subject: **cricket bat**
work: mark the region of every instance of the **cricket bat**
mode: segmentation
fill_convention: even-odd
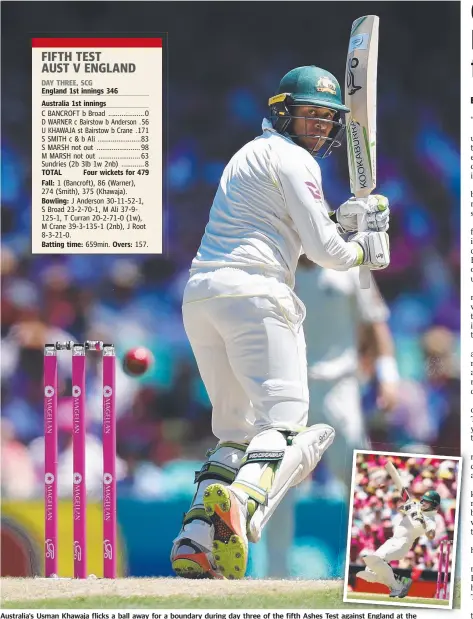
[[[356,197],[367,198],[376,186],[376,100],[379,18],[373,14],[356,19],[353,23],[349,42],[346,71],[345,105],[351,110],[346,118],[348,159],[351,191]],[[370,288],[370,269],[363,265],[360,269],[360,288]],[[358,231],[366,230],[366,219],[364,214],[358,216]]]
[[[387,471],[404,500],[407,495],[407,499],[411,499],[409,493],[399,474],[396,468],[393,464],[392,461],[388,461],[385,466],[386,471]]]

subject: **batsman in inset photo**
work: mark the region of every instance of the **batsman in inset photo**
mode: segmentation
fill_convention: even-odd
[[[348,553],[344,600],[397,603],[402,600],[411,605],[451,606],[453,593],[456,532],[461,471],[461,459],[433,456],[357,451],[354,457],[353,481]]]

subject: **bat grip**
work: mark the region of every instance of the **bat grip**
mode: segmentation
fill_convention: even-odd
[[[370,269],[366,266],[361,265],[359,271],[359,280],[361,289],[370,289]],[[358,232],[367,231],[366,215],[364,214],[357,214],[357,222]]]

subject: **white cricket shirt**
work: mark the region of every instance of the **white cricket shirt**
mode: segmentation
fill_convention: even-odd
[[[300,254],[304,252],[312,261],[324,267],[341,270],[346,270],[355,265],[359,255],[356,244],[346,243],[338,233],[336,226],[330,219],[326,210],[322,191],[320,167],[311,155],[288,138],[277,133],[269,121],[264,119],[262,135],[242,147],[231,159],[224,170],[210,212],[209,220],[197,254],[192,263],[191,273],[203,268],[233,267],[238,268],[250,267],[263,274],[282,276],[288,285],[293,287],[295,271]]]

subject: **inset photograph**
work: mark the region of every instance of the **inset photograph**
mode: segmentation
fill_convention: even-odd
[[[387,453],[358,450],[354,451],[346,567],[343,602],[396,604],[410,606],[452,608],[461,478],[461,459],[430,455]]]

